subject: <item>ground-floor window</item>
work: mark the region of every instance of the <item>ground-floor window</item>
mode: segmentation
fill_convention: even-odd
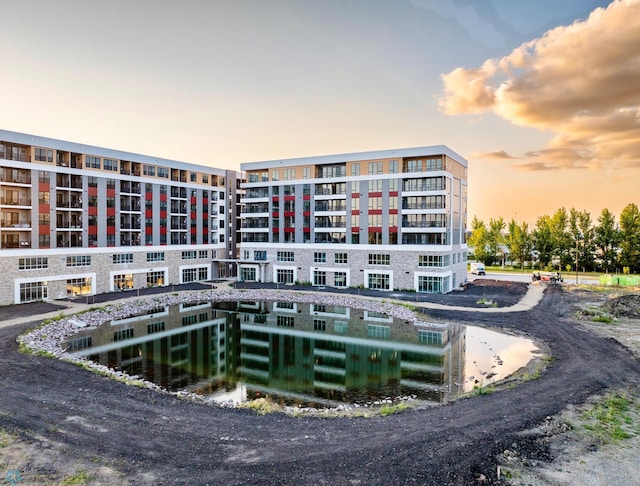
[[[147,272],[147,287],[159,287],[164,285],[165,275],[164,271],[153,271],[151,272]]]
[[[277,269],[276,274],[276,282],[279,284],[294,284],[294,269]]]
[[[242,267],[240,270],[240,280],[243,281],[256,281],[256,269],[253,267]]]
[[[20,303],[24,303],[38,301],[46,300],[48,297],[48,286],[47,282],[29,282],[25,283],[20,283]]]
[[[449,289],[449,283],[450,277],[424,276],[418,276],[418,292],[433,293],[446,293]]]
[[[368,289],[386,290],[390,290],[390,274],[380,274],[372,273],[368,275]]]
[[[313,285],[316,286],[325,286],[326,284],[326,272],[324,271],[314,271],[313,278]]]
[[[91,278],[87,277],[85,278],[67,279],[66,283],[67,287],[67,296],[70,297],[80,295],[90,295],[92,291]]]
[[[126,290],[133,289],[133,274],[118,274],[114,276],[114,289],[121,290]]]
[[[377,325],[369,324],[367,327],[367,333],[368,337],[379,339],[390,339],[390,327],[388,326]]]
[[[182,282],[185,283],[200,281],[204,281],[208,279],[208,267],[197,267],[195,268],[187,268],[182,270]]]
[[[334,275],[334,286],[337,287],[346,287],[347,285],[347,273],[345,272],[335,272]]]

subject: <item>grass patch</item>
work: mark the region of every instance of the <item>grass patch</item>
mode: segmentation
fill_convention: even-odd
[[[632,402],[627,396],[619,394],[607,396],[604,400],[594,405],[589,409],[583,413],[582,418],[586,423],[583,424],[584,429],[590,432],[599,443],[604,444],[615,443],[633,437],[632,429],[638,430],[637,424],[635,425],[632,417],[629,413]]]
[[[482,304],[488,307],[498,307],[498,303],[492,299],[481,298],[476,301],[476,304]]]
[[[0,449],[3,448],[10,446],[14,441],[15,437],[4,429],[0,428]]]
[[[611,316],[607,315],[599,315],[597,316],[596,316],[591,319],[593,322],[597,322],[610,324],[613,320]]]
[[[91,477],[85,470],[81,470],[76,474],[66,478],[60,482],[60,486],[71,486],[82,485],[86,484],[90,481]]]
[[[379,412],[381,416],[386,416],[391,415],[395,413],[399,413],[408,409],[409,405],[403,402],[395,404],[391,404],[385,405],[380,408]]]
[[[273,413],[282,411],[282,407],[268,398],[260,398],[246,402],[239,403],[237,408],[245,408],[250,409],[254,411],[260,415],[264,415],[269,413]]]

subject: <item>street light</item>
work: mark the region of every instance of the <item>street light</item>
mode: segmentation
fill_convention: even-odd
[[[578,245],[580,236],[578,233],[576,236],[576,255],[575,259],[576,273],[576,286],[578,283],[578,267],[579,261],[578,257],[579,253],[579,247]]]

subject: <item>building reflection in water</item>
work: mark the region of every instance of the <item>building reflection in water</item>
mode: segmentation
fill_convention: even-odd
[[[465,326],[452,323],[416,324],[373,312],[337,306],[283,302],[205,302],[195,304],[161,307],[145,314],[111,322],[96,329],[81,332],[68,342],[69,352],[155,383],[171,391],[183,390],[209,396],[218,402],[239,401],[265,396],[290,405],[332,407],[342,404],[362,404],[381,399],[412,396],[419,399],[440,403],[461,393],[465,366]]]

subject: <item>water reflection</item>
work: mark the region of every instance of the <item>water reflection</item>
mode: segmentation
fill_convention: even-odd
[[[68,349],[75,354],[155,383],[171,391],[183,390],[209,396],[218,402],[241,401],[267,395],[276,400],[290,405],[332,407],[345,403],[362,404],[384,398],[412,397],[440,403],[472,388],[478,382],[486,384],[525,364],[535,349],[530,341],[452,323],[415,324],[374,312],[336,306],[285,302],[203,302],[195,304],[160,307],[144,314],[110,322],[97,329],[80,333],[68,342]],[[473,335],[473,349],[468,349],[468,335]],[[505,368],[507,353],[510,365]]]

